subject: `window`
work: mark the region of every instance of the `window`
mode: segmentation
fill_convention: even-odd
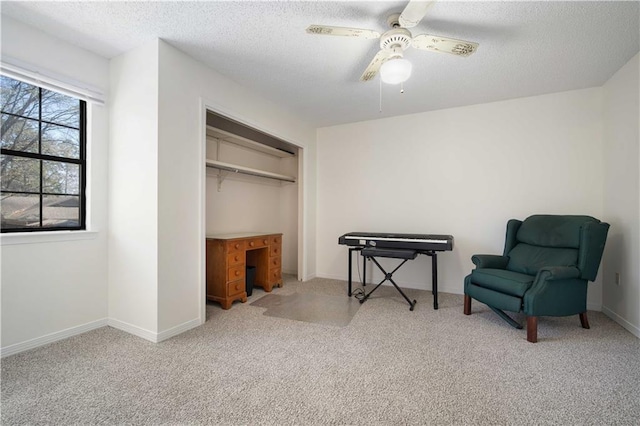
[[[68,230],[85,230],[86,214],[85,190],[86,174],[86,103],[81,100],[4,76],[0,76],[1,132],[1,174],[0,187],[1,191],[0,206],[1,220],[0,227],[3,233],[9,232]]]

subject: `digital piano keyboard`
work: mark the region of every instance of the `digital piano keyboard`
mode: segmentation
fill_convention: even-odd
[[[393,248],[400,249],[407,249],[421,251],[453,251],[454,241],[453,235],[407,234],[387,233],[355,232],[350,232],[339,237],[339,244],[343,245],[361,247]]]

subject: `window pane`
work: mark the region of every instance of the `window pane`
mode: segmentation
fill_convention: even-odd
[[[42,120],[74,127],[79,129],[79,115],[80,100],[55,92],[44,89],[42,91]]]
[[[39,227],[39,195],[3,193],[0,200],[0,207],[1,221],[0,226],[4,229],[20,228]]]
[[[79,194],[79,183],[80,177],[79,172],[80,170],[79,165],[70,163],[51,161],[43,161],[43,193],[70,194]]]
[[[78,99],[0,75],[0,105],[1,109],[0,160],[1,165],[0,186],[2,193],[0,197],[1,232],[16,232],[33,230],[70,229],[84,229],[84,205],[85,189],[81,183],[86,163],[82,157],[86,134],[85,124],[82,118],[86,110],[86,103]]]
[[[80,215],[80,200],[79,196],[43,196],[43,227],[77,227],[80,223],[79,219]]]
[[[35,86],[15,80],[5,76],[0,76],[0,101],[2,112],[38,119],[39,115],[39,88]]]
[[[38,152],[38,121],[5,114],[2,114],[1,148],[21,151],[26,152]]]
[[[7,155],[1,155],[0,160],[2,173],[1,188],[4,191],[31,192],[40,192],[40,160]]]
[[[79,151],[79,131],[77,130],[46,123],[42,123],[42,154],[53,155],[61,157],[78,159],[80,154]]]

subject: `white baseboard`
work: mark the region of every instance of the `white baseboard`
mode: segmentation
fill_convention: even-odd
[[[120,320],[109,318],[107,321],[107,325],[117,329],[134,335],[150,341],[156,343],[158,342],[158,333],[147,330]]]
[[[108,325],[108,319],[104,318],[81,325],[73,327],[19,343],[0,348],[0,357],[4,357],[16,354],[28,350],[32,349],[74,336],[96,329],[103,327]]]
[[[73,327],[19,343],[0,348],[0,358],[2,358],[42,346],[106,326],[110,326],[150,341],[156,343],[160,342],[203,324],[202,320],[198,318],[159,333],[152,332],[119,320],[105,318],[88,323],[79,326]]]
[[[603,308],[601,303],[591,303],[587,302],[587,310],[596,311],[600,312]]]
[[[150,341],[156,343],[163,341],[203,324],[203,320],[197,318],[158,333],[115,319],[108,319],[107,325]]]
[[[199,326],[204,323],[204,319],[198,318],[191,320],[165,331],[161,332],[157,334],[157,343],[168,339],[191,329]]]
[[[347,278],[341,275],[323,274],[314,274],[313,278],[308,278],[311,279],[316,278],[327,279],[331,279],[343,281],[347,282]],[[352,277],[352,281],[356,282],[356,278]]]
[[[605,306],[602,307],[602,312],[637,337],[640,338],[640,328],[632,324],[628,321],[622,317]]]

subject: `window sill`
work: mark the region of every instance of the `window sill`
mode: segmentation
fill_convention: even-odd
[[[47,243],[95,239],[98,235],[98,231],[52,231],[50,232],[34,232],[14,233],[4,234],[0,235],[0,245],[4,246],[7,245],[28,244]]]

